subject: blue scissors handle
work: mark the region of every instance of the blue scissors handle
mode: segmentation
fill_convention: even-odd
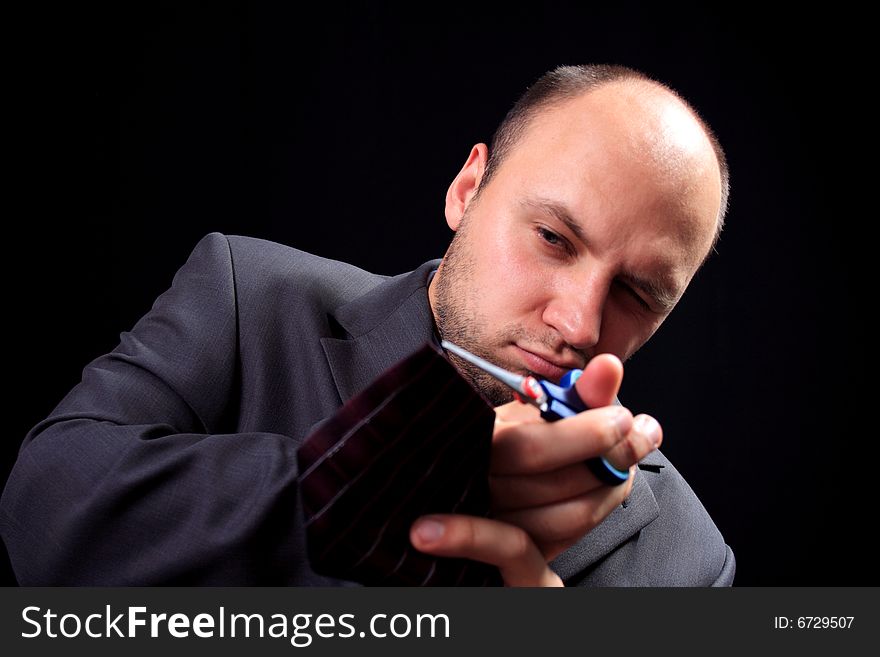
[[[561,380],[559,385],[543,380],[538,381],[547,395],[548,401],[546,409],[541,411],[541,417],[547,421],[552,422],[575,415],[589,409],[576,392],[575,383],[582,373],[581,369],[575,369],[569,371]],[[629,472],[617,468],[603,457],[597,457],[586,460],[586,465],[598,480],[607,485],[618,485],[624,483],[629,477]]]

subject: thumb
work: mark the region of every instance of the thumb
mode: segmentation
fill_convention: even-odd
[[[581,398],[588,407],[593,408],[611,405],[619,391],[623,377],[623,364],[617,357],[611,354],[600,354],[589,361],[584,370],[583,375],[575,382],[576,390]]]

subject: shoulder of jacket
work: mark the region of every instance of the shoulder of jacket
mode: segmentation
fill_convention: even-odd
[[[248,295],[256,293],[274,295],[277,299],[295,296],[299,303],[315,303],[326,308],[332,308],[364,294],[388,278],[382,275],[374,274],[350,264],[315,255],[299,249],[265,239],[239,235],[228,235],[216,232],[205,236],[201,242],[217,256],[224,250],[232,271],[238,293]]]
[[[337,279],[358,280],[376,284],[389,277],[368,272],[351,264],[323,257],[287,245],[264,239],[240,235],[228,235],[218,232],[212,232],[201,239],[200,245],[205,245],[212,250],[226,247],[234,269],[239,274],[247,271],[264,275],[275,272],[288,276],[293,275],[305,276],[327,282]]]

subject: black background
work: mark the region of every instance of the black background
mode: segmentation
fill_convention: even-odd
[[[77,380],[85,363],[111,349],[162,292],[199,238],[213,230],[270,239],[386,274],[399,273],[442,254],[450,238],[443,216],[444,193],[475,142],[485,142],[516,97],[538,76],[555,65],[600,62],[630,65],[670,84],[692,102],[717,132],[728,153],[733,183],[728,225],[716,252],[655,338],[628,363],[621,399],[635,411],[653,413],[665,427],[664,449],[698,494],[737,555],[737,585],[877,585],[869,521],[874,435],[867,325],[874,299],[869,276],[874,187],[865,76],[859,70],[868,46],[858,30],[868,19],[843,9],[807,12],[801,7],[760,11],[729,6],[677,9],[666,3],[400,4],[148,3],[35,7],[11,16],[6,105],[10,141],[5,250],[9,400],[0,474],[5,480],[25,432],[47,414]]]

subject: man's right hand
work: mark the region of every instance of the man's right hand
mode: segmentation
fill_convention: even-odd
[[[562,585],[546,564],[600,523],[629,495],[636,464],[661,443],[662,432],[658,423],[646,414],[633,418],[629,411],[613,404],[622,380],[623,366],[615,356],[603,355],[592,359],[576,384],[578,393],[591,410],[551,423],[543,421],[535,408],[516,402],[499,407],[493,441],[490,480],[494,519],[455,515],[432,516],[431,520],[444,527],[430,543],[419,540],[417,530],[412,534],[415,547],[432,554],[470,558],[499,566],[506,584],[525,586]],[[598,481],[585,464],[586,459],[604,455],[618,469],[631,471],[629,481],[617,486],[607,486]]]
[[[518,526],[528,532],[549,562],[604,520],[630,493],[635,465],[662,442],[662,431],[656,420],[646,415],[632,416],[628,409],[613,404],[623,378],[623,366],[617,357],[606,354],[593,358],[576,384],[577,392],[591,410],[551,423],[543,421],[534,407],[513,403],[498,408],[494,437],[490,475],[494,518]],[[603,485],[590,471],[584,461],[602,455],[620,470],[632,469],[629,481],[617,486]]]

